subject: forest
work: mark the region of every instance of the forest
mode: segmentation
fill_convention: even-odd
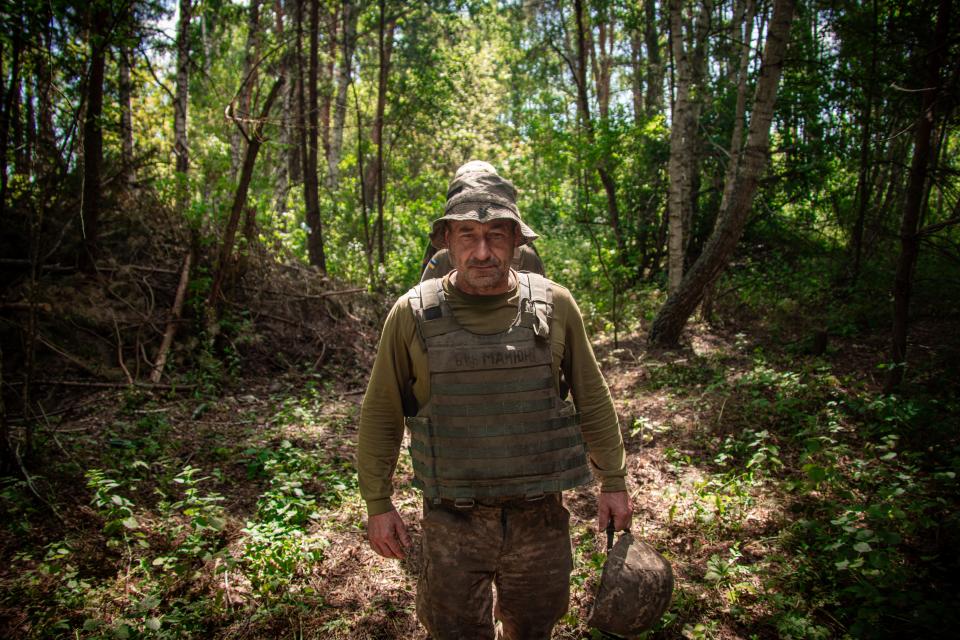
[[[960,623],[960,490],[960,6],[950,0],[45,0],[2,0],[0,40],[0,638],[424,638],[413,609],[419,554],[388,561],[369,549],[355,465],[359,411],[383,322],[394,301],[420,279],[432,221],[443,214],[448,183],[460,164],[484,159],[514,183],[548,277],[572,291],[617,408],[635,511],[634,532],[670,560],[676,581],[670,608],[645,638],[723,639],[939,638]],[[567,492],[575,560],[570,607],[553,638],[602,638],[587,622],[606,554],[596,523],[596,488]],[[417,539],[420,502],[408,454],[401,454],[393,500]]]

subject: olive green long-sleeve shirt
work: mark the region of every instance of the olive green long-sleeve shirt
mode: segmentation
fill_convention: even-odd
[[[385,322],[376,358],[361,409],[357,463],[361,495],[366,502],[369,516],[391,511],[392,479],[404,434],[404,422],[402,394],[407,381],[411,381],[413,393],[419,406],[425,406],[430,396],[430,379],[426,353],[417,332],[416,324],[407,293],[395,303]],[[569,290],[553,283],[553,315],[550,334],[554,378],[558,387],[560,370],[570,386],[576,406],[581,415],[581,426],[593,470],[601,479],[602,491],[621,491],[625,489],[625,452],[611,396],[600,371],[587,336],[580,311]],[[445,295],[458,323],[469,332],[488,335],[505,332],[517,317],[519,298],[518,286],[503,295],[479,296],[464,293],[451,284],[448,275],[443,281]]]

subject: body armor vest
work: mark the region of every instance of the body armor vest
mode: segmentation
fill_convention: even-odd
[[[592,480],[575,407],[559,397],[554,379],[549,335],[552,312],[552,298],[548,280],[536,274],[518,272],[520,299],[517,319],[505,332],[491,335],[477,335],[461,328],[444,296],[441,278],[421,283],[411,291],[410,302],[428,358],[431,396],[415,417],[405,419],[411,434],[410,452],[415,475],[414,484],[428,498],[464,499],[506,497],[536,497],[581,485]]]

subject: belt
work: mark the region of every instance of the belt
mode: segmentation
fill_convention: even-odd
[[[436,498],[431,501],[434,506],[444,506],[449,508],[464,509],[470,509],[476,506],[499,508],[506,507],[521,507],[544,500],[553,500],[560,501],[560,492],[553,492],[551,493],[541,493],[530,496],[518,496],[491,498],[482,498],[478,499],[468,498],[459,498],[455,499],[443,498]]]

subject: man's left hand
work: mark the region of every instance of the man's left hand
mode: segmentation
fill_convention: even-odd
[[[614,529],[618,531],[629,531],[632,523],[633,504],[627,491],[619,492],[601,492],[598,505],[598,524],[601,531],[606,529],[611,518],[614,524]]]

